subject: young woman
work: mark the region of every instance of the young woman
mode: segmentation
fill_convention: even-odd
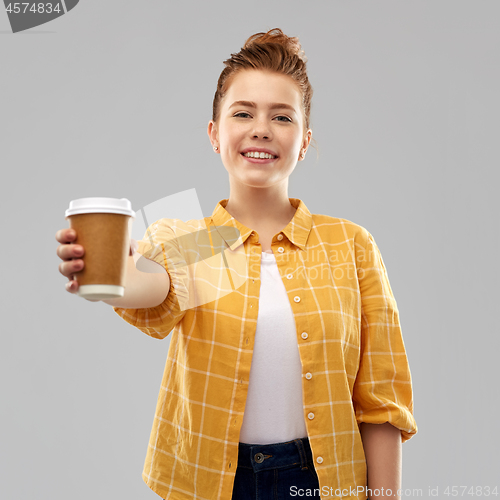
[[[380,252],[371,234],[365,228],[345,219],[310,213],[302,199],[288,198],[288,180],[298,161],[303,161],[311,141],[310,116],[312,91],[299,41],[276,29],[251,36],[240,51],[227,60],[218,82],[208,134],[215,153],[219,155],[230,177],[230,198],[219,201],[211,217],[185,223],[176,219],[161,219],[150,226],[136,250],[158,265],[159,275],[137,271],[130,255],[125,297],[107,301],[123,319],[154,338],[162,339],[173,332],[143,473],[144,482],[164,499],[267,499],[312,496],[318,498],[400,498],[396,490],[401,487],[401,445],[417,432],[413,409],[411,377],[400,327],[398,311]],[[217,234],[228,254],[240,250],[247,260],[246,274],[232,293],[187,309],[190,296],[186,266],[177,265],[184,257],[177,239],[188,227],[193,231],[206,226],[212,246]],[[66,288],[74,294],[79,287],[71,274],[82,269],[84,249],[75,242],[74,230],[58,230],[60,272],[70,279]]]

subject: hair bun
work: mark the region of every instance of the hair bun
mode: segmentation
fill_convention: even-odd
[[[239,72],[247,70],[260,70],[290,77],[300,92],[301,102],[301,116],[303,120],[303,126],[304,134],[310,127],[311,102],[313,90],[307,75],[306,57],[301,47],[298,37],[290,37],[284,34],[281,29],[276,28],[263,32],[254,34],[247,39],[238,53],[231,53],[231,57],[223,61],[225,67],[219,77],[212,107],[212,120],[217,126],[221,115],[222,103],[235,77]]]
[[[246,41],[243,47],[245,49],[257,45],[263,45],[268,43],[272,43],[281,45],[290,53],[296,55],[305,63],[308,61],[304,51],[301,47],[298,37],[289,37],[279,28],[275,28],[265,32],[257,33],[249,37]]]

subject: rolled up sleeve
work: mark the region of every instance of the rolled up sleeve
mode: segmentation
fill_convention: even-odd
[[[357,244],[356,254],[361,302],[361,334],[359,367],[353,387],[353,404],[358,425],[363,422],[377,424],[388,422],[400,430],[403,443],[417,433],[417,426],[413,414],[413,396],[411,375],[400,324],[399,313],[381,254],[371,234],[365,230]]]
[[[160,219],[148,227],[142,240],[138,241],[138,247],[137,251],[141,256],[162,265],[169,275],[170,281],[170,288],[166,298],[160,305],[151,308],[131,309],[127,308],[113,307],[114,311],[127,322],[153,338],[164,339],[182,319],[188,307],[188,287],[187,266],[179,247],[174,229],[176,223],[176,219]]]

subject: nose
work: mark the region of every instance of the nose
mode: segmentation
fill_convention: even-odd
[[[269,127],[268,123],[266,119],[263,119],[259,120],[255,119],[253,123],[254,125],[252,133],[254,138],[258,138],[269,139],[271,136],[271,131]]]

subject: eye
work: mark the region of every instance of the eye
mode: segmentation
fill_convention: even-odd
[[[291,119],[287,118],[289,117],[283,116],[279,116],[276,118],[284,118],[289,122],[291,122]]]
[[[234,117],[239,117],[243,115],[250,116],[248,113],[244,112],[240,112],[236,114],[235,113]],[[275,118],[284,118],[286,122],[292,122],[292,120],[285,116],[279,116]],[[281,121],[283,120],[279,120],[277,121]]]

